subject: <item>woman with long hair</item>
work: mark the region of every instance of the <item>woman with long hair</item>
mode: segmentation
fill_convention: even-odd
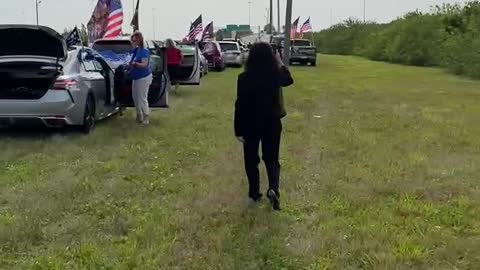
[[[129,72],[132,79],[132,96],[136,110],[137,116],[137,122],[143,125],[149,125],[149,111],[148,94],[150,86],[152,82],[152,72],[149,65],[150,57],[150,51],[144,47],[144,39],[142,33],[137,30],[131,37],[131,41],[134,47],[131,53],[133,56],[129,68]]]
[[[178,88],[178,82],[177,82],[179,74],[180,66],[183,60],[183,56],[180,49],[177,48],[175,42],[171,39],[167,39],[166,42],[166,46],[167,64],[168,70],[172,84],[176,85],[175,86],[175,90],[179,89]]]
[[[263,160],[267,169],[269,184],[267,195],[274,210],[280,210],[280,200],[279,183],[280,173],[279,152],[282,128],[281,119],[286,116],[283,100],[282,88],[294,84],[293,79],[289,71],[285,66],[278,52],[273,50],[269,43],[256,43],[251,47],[244,72],[238,76],[237,93],[237,99],[235,105],[235,118],[234,123],[235,133],[239,141],[243,143],[245,168],[249,183],[249,197],[252,202],[258,202],[261,198],[258,166],[260,162],[259,151],[260,142],[262,147]]]

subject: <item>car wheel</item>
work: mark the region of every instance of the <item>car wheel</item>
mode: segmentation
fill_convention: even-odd
[[[80,127],[80,131],[85,134],[90,134],[95,128],[95,105],[94,98],[90,95],[88,95],[86,103],[84,113],[83,123]]]

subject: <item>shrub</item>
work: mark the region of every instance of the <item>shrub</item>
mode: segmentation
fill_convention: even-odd
[[[472,1],[462,6],[445,4],[437,7],[429,13],[411,12],[402,17],[387,24],[363,23],[353,18],[347,20],[328,29],[315,34],[315,41],[320,52],[330,54],[342,54],[363,56],[373,60],[386,61],[404,64],[422,66],[441,66],[457,74],[465,75],[476,78],[480,78],[480,41],[480,1]]]

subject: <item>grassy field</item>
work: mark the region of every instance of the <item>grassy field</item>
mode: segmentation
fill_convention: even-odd
[[[132,110],[124,117],[115,117],[100,124],[92,136],[82,136],[74,133],[10,132],[0,137],[0,269],[182,269],[195,270],[236,269],[240,270],[269,269],[319,270],[324,269],[480,269],[480,104],[480,83],[448,75],[440,70],[398,66],[349,57],[321,56],[317,68],[293,67],[296,85],[284,91],[289,114],[284,123],[284,139],[282,143],[282,166],[283,212],[273,213],[265,202],[257,208],[247,209],[247,187],[242,164],[241,148],[233,136],[232,116],[237,70],[210,74],[199,88],[184,88],[171,100],[172,109],[154,112],[151,127],[143,128],[135,126]]]

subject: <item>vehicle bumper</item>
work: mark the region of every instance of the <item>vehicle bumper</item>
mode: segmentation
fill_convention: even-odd
[[[243,58],[240,56],[236,57],[226,57],[225,59],[225,63],[228,65],[243,65]]]
[[[213,69],[220,67],[223,67],[224,63],[221,59],[220,59],[213,61],[209,61],[208,64],[208,68]]]
[[[35,100],[0,100],[0,126],[4,126],[28,124],[32,124],[37,123],[42,124],[48,127],[56,127],[68,125],[79,125],[83,120],[83,111],[78,109],[72,96],[66,91],[54,91],[50,90],[41,99]]]
[[[295,62],[316,62],[316,57],[312,56],[291,56],[290,61]]]

